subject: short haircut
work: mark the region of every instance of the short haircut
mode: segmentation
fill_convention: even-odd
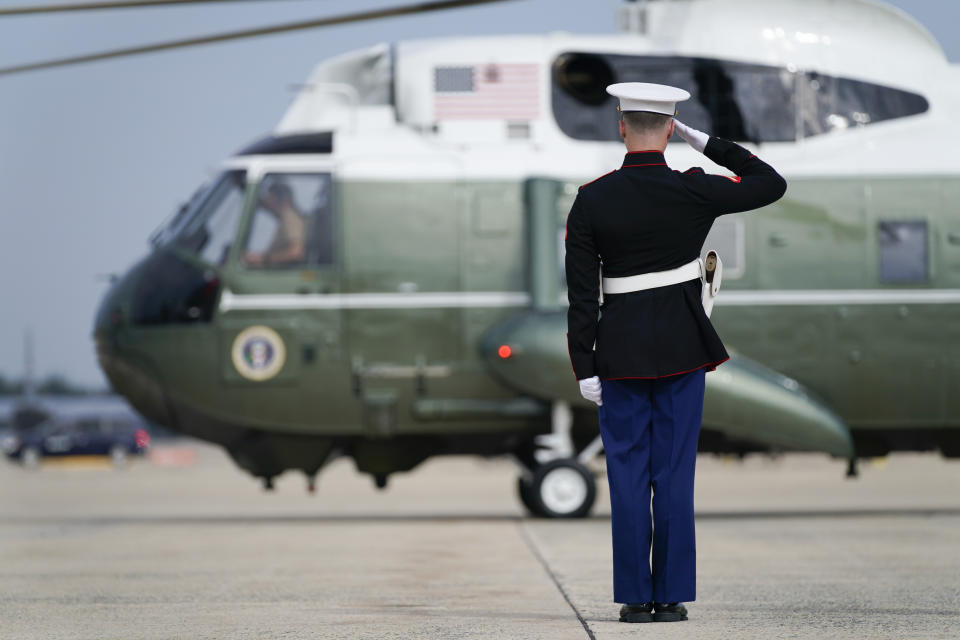
[[[630,132],[636,134],[642,134],[653,133],[664,129],[672,118],[672,116],[657,113],[636,111],[630,111],[626,112],[622,112],[622,119]]]

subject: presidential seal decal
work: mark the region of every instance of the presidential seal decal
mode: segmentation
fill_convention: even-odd
[[[241,331],[234,340],[231,352],[232,361],[236,369],[244,378],[255,381],[265,381],[277,375],[284,365],[286,353],[283,341],[277,332],[267,326],[254,326]]]

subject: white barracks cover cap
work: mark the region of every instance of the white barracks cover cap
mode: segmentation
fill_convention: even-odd
[[[638,111],[649,112],[672,116],[677,114],[676,103],[690,99],[690,93],[682,89],[666,85],[635,82],[627,82],[609,85],[606,89],[607,93],[619,99],[619,111],[624,112],[633,112]]]

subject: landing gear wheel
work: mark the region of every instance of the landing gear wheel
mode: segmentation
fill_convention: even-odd
[[[539,512],[540,507],[536,498],[532,482],[525,480],[522,476],[517,478],[517,489],[518,495],[522,503],[529,513],[536,516],[544,515]]]
[[[592,507],[596,496],[596,485],[593,475],[586,467],[572,457],[550,461],[536,469],[531,486],[536,509],[531,509],[538,515],[553,518],[578,518],[586,516]]]

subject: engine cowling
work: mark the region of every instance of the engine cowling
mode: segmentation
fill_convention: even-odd
[[[717,431],[733,441],[744,441],[775,449],[817,451],[848,458],[854,455],[853,441],[848,427],[838,415],[796,381],[745,357],[733,354],[730,359],[707,377],[703,423],[704,427]],[[591,404],[581,397],[571,369],[566,342],[566,315],[564,311],[535,311],[514,317],[489,331],[481,343],[481,351],[492,372],[506,384],[525,394],[544,399],[565,401],[575,406],[587,407]]]

